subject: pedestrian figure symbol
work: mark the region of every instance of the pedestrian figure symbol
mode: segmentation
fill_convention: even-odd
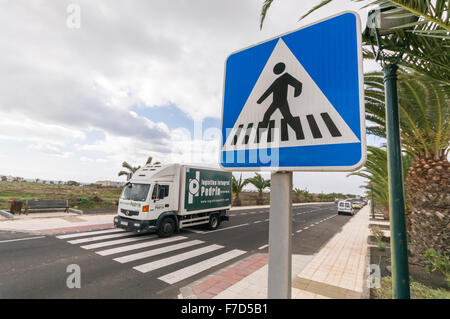
[[[281,113],[284,119],[299,136],[301,128],[299,125],[301,123],[293,117],[290,111],[287,98],[288,92],[288,87],[291,86],[295,88],[294,97],[298,97],[302,91],[302,83],[287,72],[282,74],[285,70],[285,63],[279,62],[274,66],[273,71],[277,75],[281,74],[270,86],[258,100],[257,103],[260,104],[271,94],[273,94],[273,99],[272,103],[266,111],[264,115],[261,127],[268,128],[270,118],[274,112],[278,109]]]

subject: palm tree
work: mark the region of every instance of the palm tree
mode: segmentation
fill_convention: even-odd
[[[401,65],[408,68],[430,76],[449,85],[450,83],[450,50],[448,50],[448,40],[450,39],[449,10],[449,4],[448,0],[436,0],[434,4],[430,1],[418,0],[374,0],[369,4],[381,4],[382,7],[397,7],[391,11],[393,15],[400,9],[406,9],[410,14],[420,18],[415,22],[403,27],[408,27],[408,31],[403,30],[401,25],[396,32],[404,40],[406,32],[412,32],[409,46],[405,49],[403,58],[400,62]],[[383,46],[389,47],[391,51],[399,53],[403,49],[402,46],[395,45],[395,37],[383,37],[382,42]],[[274,0],[265,0],[261,10],[260,28],[262,28],[263,23],[269,9]],[[334,0],[323,0],[321,3],[314,7],[299,19],[306,17]],[[368,47],[363,50],[364,57],[371,59],[375,58]],[[363,34],[363,41],[366,46],[372,43],[367,34]],[[405,12],[399,12],[399,16],[405,17]]]
[[[259,173],[255,173],[255,176],[247,179],[249,183],[256,187],[258,190],[258,195],[256,203],[258,205],[262,205],[264,201],[263,200],[263,190],[268,187],[270,187],[270,179],[264,179]]]
[[[240,198],[240,194],[245,186],[249,183],[247,179],[242,180],[242,173],[238,181],[233,174],[232,176],[232,191],[235,195],[235,199],[233,203],[233,206],[241,206],[242,203]]]
[[[380,148],[372,146],[367,146],[367,160],[365,166],[359,171],[350,173],[348,176],[359,176],[367,179],[369,181],[363,187],[370,193],[373,189],[374,201],[382,211],[385,219],[389,219],[389,193],[388,178],[387,155],[386,147],[384,146]],[[409,168],[412,162],[413,158],[410,154],[404,152],[402,156],[403,168],[403,179],[405,179]]]
[[[130,164],[125,161],[122,163],[122,167],[128,170],[128,171],[121,170],[118,174],[118,176],[123,176],[123,175],[127,176],[129,173],[134,174],[141,166],[134,167],[130,165]]]
[[[152,163],[153,158],[150,156],[149,156],[146,162],[146,165],[152,165],[150,164],[156,165],[161,164],[159,161]]]
[[[118,176],[123,176],[123,175],[127,176],[129,173],[134,174],[141,166],[134,167],[125,161],[122,163],[122,167],[128,170],[129,171],[121,170],[118,174]],[[146,165],[151,165],[152,163],[153,158],[151,156],[147,158]],[[152,164],[155,164],[153,165],[161,164],[159,161]]]
[[[449,18],[446,12],[448,12],[449,6],[448,0],[437,0],[435,4],[429,1],[419,0],[373,0],[372,2],[366,5],[366,6],[378,4],[383,7],[395,6],[395,7],[404,9],[408,11],[413,15],[422,17],[424,20],[437,25],[441,29],[435,30],[428,30],[427,35],[432,35],[436,34],[441,35],[446,35],[441,30],[450,31]],[[260,28],[262,28],[267,12],[274,0],[265,0],[261,11]],[[298,20],[300,20],[333,1],[334,0],[321,0],[323,1],[311,9]],[[422,24],[419,20],[415,25],[421,25]],[[352,0],[357,2],[362,0]]]
[[[306,202],[311,201],[313,197],[306,188],[304,189],[295,188],[293,191],[295,196],[299,201],[300,202]]]
[[[410,247],[415,255],[414,261],[422,264],[426,263],[423,256],[428,248],[433,248],[439,253],[449,254],[450,231],[447,227],[450,221],[450,185],[449,180],[450,164],[448,160],[448,154],[450,143],[450,109],[449,105],[450,85],[445,85],[421,74],[404,72],[399,72],[398,87],[401,139],[403,148],[414,157],[414,161],[409,169],[405,184],[407,207],[408,239],[411,243]],[[368,127],[367,132],[383,137],[386,131],[383,83],[383,76],[379,73],[365,74],[366,118],[375,125]]]

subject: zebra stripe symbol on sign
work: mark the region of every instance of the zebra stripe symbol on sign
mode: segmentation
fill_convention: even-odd
[[[224,151],[234,150],[257,149],[261,145],[267,146],[288,147],[360,142],[359,140],[325,96],[287,46],[284,41],[280,38],[254,87],[224,145]],[[267,83],[272,83],[268,89]]]

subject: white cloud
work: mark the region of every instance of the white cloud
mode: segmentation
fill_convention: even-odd
[[[27,147],[28,150],[36,151],[50,155],[59,157],[63,158],[67,158],[73,154],[72,152],[65,152],[61,151],[61,149],[56,146],[48,144],[43,144],[39,143],[37,144],[32,144]]]
[[[78,0],[81,10],[81,24],[79,29],[70,29],[66,26],[68,2],[38,0],[31,2],[24,0],[7,1],[0,14],[0,140],[28,141],[36,145],[28,147],[29,151],[55,154],[75,144],[72,159],[84,164],[83,176],[95,176],[99,165],[109,162],[120,167],[122,160],[142,164],[149,155],[162,161],[173,160],[217,164],[218,140],[213,136],[203,141],[200,137],[189,138],[179,131],[169,129],[165,123],[159,123],[130,111],[133,105],[148,107],[174,104],[196,121],[208,117],[219,117],[222,98],[224,63],[226,57],[233,51],[273,36],[299,27],[298,17],[318,1],[312,0],[291,0],[275,1],[268,15],[263,30],[259,31],[259,17],[262,4],[261,0],[237,0],[217,1],[103,0],[96,1]],[[364,3],[354,3],[348,0],[336,2],[313,15],[311,19],[317,19],[344,9],[361,7]],[[106,138],[94,140],[88,138],[90,131],[101,131]],[[53,170],[45,163],[38,163],[41,170]],[[105,170],[111,166],[103,165]]]
[[[0,112],[0,139],[27,141],[35,141],[39,142],[43,141],[55,144],[62,144],[76,140],[82,140],[85,138],[85,134],[81,131],[73,128],[69,128],[62,125],[46,123],[41,121],[36,121],[29,118],[25,115],[21,115],[16,113],[8,113]]]

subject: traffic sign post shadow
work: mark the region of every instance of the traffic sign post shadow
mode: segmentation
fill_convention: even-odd
[[[223,169],[233,171],[246,171],[265,170],[271,172],[271,183],[269,233],[269,298],[291,298],[291,249],[292,171],[353,171],[365,164],[366,154],[360,17],[355,12],[345,12],[232,53],[225,62],[224,92],[221,125],[220,164]]]

